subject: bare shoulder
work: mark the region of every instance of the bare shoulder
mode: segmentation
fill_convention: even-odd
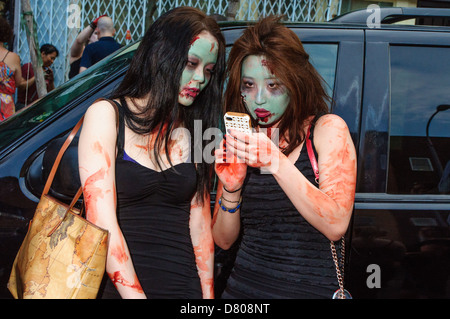
[[[322,116],[317,120],[316,125],[317,130],[326,130],[345,129],[349,130],[348,129],[346,122],[339,116],[335,114],[326,114]]]
[[[93,103],[87,110],[85,114],[84,122],[83,126],[98,133],[102,132],[108,132],[115,133],[117,126],[117,115],[115,107],[109,102],[105,100],[100,100]]]
[[[95,102],[87,109],[85,117],[92,121],[99,122],[103,122],[106,120],[113,119],[115,122],[116,114],[116,110],[114,106],[109,102],[105,100],[99,100]]]
[[[348,127],[346,123],[342,118],[337,115],[333,114],[327,114],[322,116],[317,120],[314,131],[314,143],[318,151],[323,150],[327,150],[331,149],[331,146],[344,145],[350,142],[351,139]]]
[[[12,52],[10,51],[7,57],[8,59],[9,57],[12,61],[20,63],[20,59],[19,55],[14,52]]]
[[[106,114],[110,113],[115,114],[115,108],[112,104],[112,103],[106,100],[101,99],[96,101],[88,108],[87,112],[96,113],[106,113]]]
[[[11,51],[10,50],[5,59],[5,61],[8,65],[13,66],[15,70],[19,68],[21,68],[20,63],[20,59],[19,55]]]

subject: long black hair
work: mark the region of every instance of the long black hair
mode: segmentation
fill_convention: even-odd
[[[165,154],[169,154],[168,145],[172,131],[178,127],[184,127],[189,130],[191,137],[191,155],[193,154],[194,120],[201,120],[202,126],[202,137],[205,130],[214,127],[218,127],[222,111],[222,94],[225,65],[225,41],[218,25],[215,20],[199,10],[191,7],[179,7],[165,13],[154,22],[145,34],[131,62],[124,79],[112,95],[112,99],[122,99],[126,97],[133,99],[148,98],[148,103],[143,107],[135,106],[136,111],[131,110],[125,103],[123,106],[126,125],[137,134],[156,133],[155,144],[153,148],[155,157],[159,163],[161,146],[165,147]],[[209,84],[201,92],[189,107],[180,106],[178,102],[181,75],[186,65],[190,44],[193,38],[206,29],[217,39],[219,45],[218,56]],[[197,177],[197,190],[202,200],[209,191],[212,172],[212,164],[207,162],[202,158],[201,163],[196,163]],[[202,150],[208,142],[202,138]]]

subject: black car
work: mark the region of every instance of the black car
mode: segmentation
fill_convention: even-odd
[[[414,9],[391,8],[379,11],[381,24],[374,26],[367,23],[370,13],[365,10],[340,17],[329,23],[297,23],[288,25],[301,39],[314,65],[327,83],[327,90],[333,99],[329,109],[346,120],[358,153],[358,177],[354,212],[347,238],[347,262],[345,266],[345,281],[354,298],[450,298],[450,133],[450,29],[449,24],[450,10]],[[13,260],[26,233],[28,224],[33,215],[51,164],[64,137],[94,101],[109,94],[120,82],[139,43],[135,43],[122,49],[53,91],[35,104],[0,124],[0,298],[12,298],[6,287]],[[76,141],[66,154],[51,191],[54,196],[65,202],[72,197],[79,185]],[[233,260],[233,253],[217,249],[217,296],[219,296]],[[228,47],[241,35],[246,23],[221,25]],[[417,17],[418,25],[389,23]],[[429,19],[438,19],[440,26],[426,26],[420,24]]]

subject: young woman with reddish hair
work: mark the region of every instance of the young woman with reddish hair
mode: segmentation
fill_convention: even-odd
[[[278,17],[269,17],[248,28],[234,44],[229,56],[227,72],[229,76],[225,100],[225,107],[227,111],[248,113],[252,118],[254,130],[251,135],[233,130],[229,131],[222,143],[227,150],[216,150],[216,172],[220,180],[213,220],[213,236],[217,245],[226,250],[243,234],[233,269],[223,294],[223,298],[331,298],[338,286],[335,268],[330,250],[330,241],[338,241],[346,232],[353,208],[356,179],[356,152],[346,124],[341,118],[328,112],[327,97],[322,85],[322,79],[311,64],[299,38],[290,30],[281,24]],[[310,137],[318,163],[320,177],[317,184],[305,144],[310,125]]]

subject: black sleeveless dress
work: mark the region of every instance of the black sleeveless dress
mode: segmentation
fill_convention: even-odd
[[[261,174],[259,170],[249,167],[242,195],[241,219],[242,239],[236,258],[235,263],[222,296],[225,299],[288,299],[331,298],[338,286],[334,264],[331,254],[329,240],[306,221],[287,197],[275,179],[271,174]],[[304,143],[295,165],[311,183],[317,186],[314,181],[314,175]],[[317,159],[317,153],[314,149]]]
[[[119,109],[118,153],[116,161],[117,218],[130,252],[131,256],[138,278],[147,298],[172,299],[193,299],[202,298],[202,291],[195,261],[195,257],[189,229],[190,205],[196,189],[196,172],[194,164],[189,162],[178,164],[173,167],[161,172],[153,170],[141,165],[128,156],[124,150],[124,120],[120,106]],[[99,298],[121,298],[110,279],[105,273],[104,284],[99,293]]]

